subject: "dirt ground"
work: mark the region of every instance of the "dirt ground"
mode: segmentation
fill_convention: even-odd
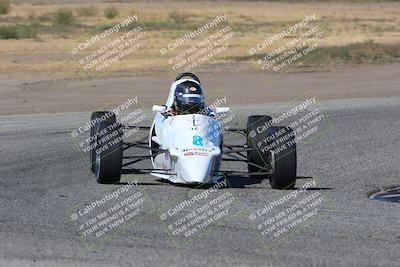
[[[230,66],[224,71],[204,71],[197,73],[202,81],[206,95],[208,98],[227,97],[228,105],[232,105],[295,101],[306,96],[316,96],[318,100],[352,98],[391,97],[400,97],[400,64],[392,64],[361,66],[325,67],[319,71],[287,73],[265,73],[251,65],[244,64],[235,66]],[[99,110],[109,108],[131,96],[138,96],[139,103],[145,108],[149,108],[154,104],[163,104],[167,96],[170,84],[176,73],[158,73],[107,78],[85,79],[68,79],[54,76],[42,75],[25,75],[21,78],[17,75],[11,76],[0,75],[0,115],[74,112]]]
[[[341,64],[394,62],[399,59],[400,27],[400,2],[375,2],[367,1],[347,2],[293,1],[289,2],[273,1],[148,1],[101,1],[88,0],[80,1],[38,0],[36,1],[12,1],[10,13],[0,16],[0,27],[12,27],[8,30],[15,33],[19,38],[2,37],[0,28],[0,73],[20,73],[40,74],[45,72],[53,74],[61,72],[69,76],[83,71],[78,61],[108,43],[116,39],[121,34],[115,34],[73,56],[70,51],[84,41],[119,23],[133,14],[138,15],[138,21],[130,25],[142,25],[146,34],[138,50],[126,56],[117,64],[113,64],[105,70],[106,74],[122,72],[141,72],[149,69],[169,67],[168,60],[177,51],[173,51],[162,57],[160,50],[179,37],[201,27],[222,14],[227,19],[215,28],[221,29],[229,24],[235,34],[228,42],[229,48],[214,57],[212,61],[218,63],[250,61],[248,50],[268,37],[292,26],[308,16],[315,15],[315,20],[298,32],[282,39],[271,46],[271,50],[280,47],[314,26],[318,26],[321,37],[318,41],[318,47],[326,51],[304,64],[311,64],[315,61],[319,64]],[[217,30],[212,30],[184,43],[179,48],[179,53],[189,48]],[[71,21],[64,21],[61,26],[56,23],[55,16],[65,9],[71,12]],[[119,13],[114,19],[105,19],[104,10],[112,5]],[[83,8],[94,13],[89,16],[81,14]],[[258,52],[259,56],[264,55],[266,49]]]
[[[163,104],[167,96],[170,84],[181,69],[173,71],[168,60],[173,58],[174,54],[161,55],[160,50],[184,34],[199,28],[220,15],[226,15],[226,22],[235,33],[226,50],[193,69],[202,81],[207,98],[227,97],[227,105],[253,104],[296,101],[310,95],[322,100],[351,98],[400,97],[400,85],[398,45],[400,39],[399,30],[399,3],[391,2],[372,3],[368,2],[337,3],[333,2],[312,2],[194,1],[144,1],[109,3],[89,0],[83,1],[63,1],[43,0],[31,2],[23,1],[12,2],[10,12],[0,17],[0,26],[20,29],[31,30],[35,37],[5,38],[0,41],[0,115],[76,112],[109,109],[131,96],[137,96],[142,107],[149,108],[154,104]],[[310,25],[319,27],[323,36],[314,46],[323,49],[310,52],[311,62],[304,56],[289,68],[278,72],[261,70],[257,64],[257,58],[271,51],[273,47],[258,51],[255,58],[249,56],[248,51],[271,35],[278,33],[311,14],[315,14],[315,19]],[[96,33],[100,33],[134,14],[138,15],[139,25],[143,24],[146,34],[141,48],[102,71],[84,71],[78,60],[116,37],[101,41],[86,51],[81,51],[78,55],[72,56],[73,48]],[[71,21],[62,27],[55,23],[56,15],[66,8],[71,11]],[[207,37],[211,31],[186,42],[178,50],[183,51]],[[119,12],[113,20],[104,17],[104,10],[112,5]],[[295,34],[279,40],[285,45],[294,40]],[[81,14],[83,8],[94,13],[90,16]],[[322,58],[313,63],[312,58]]]

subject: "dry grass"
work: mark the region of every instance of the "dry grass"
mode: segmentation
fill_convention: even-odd
[[[81,17],[92,17],[96,15],[97,14],[97,10],[96,7],[92,6],[82,6],[77,9],[77,15]]]
[[[8,14],[10,10],[10,1],[8,0],[0,0],[0,15]]]
[[[112,6],[109,6],[111,7],[107,7],[104,11],[104,14],[107,19],[113,19],[117,17],[119,13],[118,9],[116,7]]]
[[[63,72],[78,73],[82,71],[69,51],[80,42],[99,32],[117,23],[134,12],[138,12],[140,22],[147,29],[147,37],[142,47],[135,53],[124,58],[119,64],[115,64],[107,70],[111,72],[132,71],[155,67],[164,68],[168,66],[167,58],[161,56],[159,50],[182,34],[201,26],[219,14],[225,14],[236,35],[232,41],[229,49],[214,59],[212,63],[225,62],[234,62],[238,60],[252,60],[247,55],[248,49],[272,34],[282,30],[306,16],[315,13],[318,19],[317,23],[325,34],[319,48],[332,52],[316,63],[330,64],[336,62],[361,63],[377,62],[369,59],[375,54],[367,51],[379,51],[379,57],[381,61],[397,60],[396,54],[398,50],[392,48],[400,44],[400,3],[318,3],[244,2],[237,1],[231,2],[164,2],[112,3],[118,15],[105,17],[104,12],[110,5],[106,3],[96,4],[96,11],[92,12],[92,8],[85,3],[72,5],[30,5],[26,4],[12,5],[10,13],[0,17],[0,26],[35,25],[37,39],[0,40],[0,54],[5,56],[0,59],[1,72],[14,71]],[[67,18],[70,29],[68,34],[60,35],[58,29],[53,25],[57,10],[68,10],[72,12],[73,22]],[[188,42],[181,49],[189,47],[193,42]],[[360,49],[365,52],[358,53],[356,49]]]

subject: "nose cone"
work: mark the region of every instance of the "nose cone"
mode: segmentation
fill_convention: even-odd
[[[212,167],[214,160],[214,156],[200,156],[195,155],[191,156],[181,156],[178,160],[177,165],[178,163],[178,174],[179,178],[183,180],[186,183],[208,183],[211,178],[210,172],[211,174]]]

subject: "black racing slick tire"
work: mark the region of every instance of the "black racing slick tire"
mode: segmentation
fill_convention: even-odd
[[[297,156],[295,138],[294,131],[290,127],[286,126],[276,126],[271,128],[273,137],[271,155],[271,163],[273,174],[270,178],[270,184],[272,188],[277,189],[293,189],[295,186],[297,175]]]
[[[106,120],[99,123],[96,128],[96,141],[97,147],[95,153],[95,174],[97,182],[103,184],[113,184],[120,181],[121,176],[121,172],[123,153],[123,131],[122,126],[118,123],[114,123]]]
[[[247,127],[247,145],[251,150],[247,151],[248,168],[248,172],[250,173],[249,177],[252,178],[265,179],[269,177],[266,175],[257,175],[257,173],[264,172],[266,171],[254,165],[257,165],[264,168],[268,168],[270,164],[270,155],[269,151],[265,152],[261,151],[257,146],[258,143],[264,139],[264,135],[257,133],[257,128],[262,127],[270,122],[273,119],[269,116],[261,115],[248,116]]]
[[[107,120],[113,123],[114,123],[116,122],[116,118],[115,114],[109,111],[96,111],[91,114],[90,123],[90,137],[89,141],[90,149],[89,153],[90,157],[90,168],[93,174],[94,172],[95,174],[95,159],[96,161],[95,152],[96,149],[95,144],[95,131],[99,121]]]
[[[262,172],[266,169],[272,170],[272,175],[267,176],[261,175],[250,175],[250,177],[259,178],[269,178],[271,187],[275,189],[292,189],[294,188],[297,176],[297,161],[295,137],[294,131],[290,127],[284,126],[271,126],[271,117],[258,115],[249,117],[247,126],[248,134],[247,144],[250,149],[248,152],[248,169],[250,174],[253,173]],[[251,163],[256,164],[265,169],[263,170],[255,166],[252,166]]]

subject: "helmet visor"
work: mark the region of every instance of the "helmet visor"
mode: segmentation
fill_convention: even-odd
[[[203,105],[203,96],[198,94],[181,94],[183,95],[178,95],[177,100],[180,111],[181,112],[193,114],[198,112],[202,109]]]

